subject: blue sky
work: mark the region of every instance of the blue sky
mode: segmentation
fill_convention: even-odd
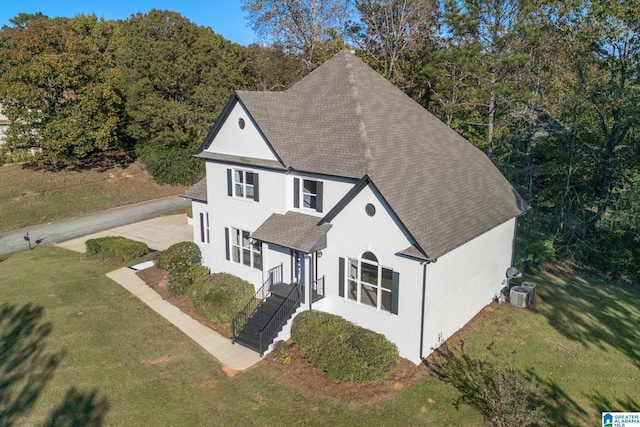
[[[258,41],[249,26],[241,9],[241,0],[72,0],[31,0],[27,1],[3,0],[0,9],[0,26],[12,24],[8,21],[22,12],[29,13],[41,12],[48,17],[72,17],[78,14],[92,14],[107,19],[125,19],[138,12],[145,13],[152,9],[172,10],[179,13],[193,22],[202,26],[211,27],[213,31],[233,42],[245,45]]]

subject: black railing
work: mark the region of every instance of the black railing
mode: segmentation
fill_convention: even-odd
[[[249,318],[251,317],[262,301],[269,297],[271,293],[271,288],[274,283],[279,283],[282,279],[282,264],[269,270],[267,274],[267,278],[260,289],[258,290],[245,306],[244,308],[237,312],[236,316],[232,320],[231,324],[232,328],[232,339],[234,343],[237,336],[247,323]]]
[[[311,289],[312,295],[311,299],[313,303],[325,297],[325,291],[324,276],[321,277],[312,282]]]
[[[284,324],[291,316],[298,306],[300,301],[300,286],[298,284],[292,288],[287,297],[278,310],[271,318],[268,322],[259,332],[259,352],[261,356],[271,343]]]

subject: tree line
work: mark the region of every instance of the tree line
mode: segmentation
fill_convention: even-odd
[[[519,220],[518,264],[530,270],[557,256],[634,280],[640,277],[640,165],[640,1],[636,0],[284,0],[243,0],[243,8],[261,43],[246,47],[237,45],[173,12],[155,10],[120,21],[105,21],[92,16],[50,19],[39,15],[20,15],[0,31],[0,102],[11,123],[7,137],[8,149],[43,148],[39,160],[53,164],[68,164],[113,149],[136,153],[159,182],[189,183],[201,176],[201,166],[191,158],[234,89],[284,90],[345,46],[489,156],[533,209]]]

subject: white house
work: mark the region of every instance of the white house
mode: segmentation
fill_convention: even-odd
[[[206,177],[183,195],[193,200],[194,239],[202,251],[204,263],[214,271],[230,272],[251,282],[260,292],[257,301],[276,292],[277,283],[293,284],[304,295],[297,311],[312,309],[330,312],[382,334],[397,345],[401,356],[418,363],[498,296],[512,259],[516,219],[526,208],[523,200],[484,154],[348,51],[343,50],[285,92],[234,92],[197,156],[206,162]],[[279,334],[278,339],[288,339],[290,321]],[[236,329],[245,327],[249,313]],[[261,324],[250,333],[257,334]]]

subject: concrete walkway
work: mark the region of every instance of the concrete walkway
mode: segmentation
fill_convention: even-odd
[[[122,286],[148,306],[170,322],[208,352],[224,366],[235,371],[245,370],[258,363],[261,359],[258,353],[236,344],[232,344],[230,340],[198,322],[165,300],[136,275],[134,270],[127,268],[122,268],[106,274],[109,278]],[[119,227],[60,243],[57,246],[84,253],[86,240],[97,237],[112,236],[120,236],[147,243],[151,249],[163,250],[175,243],[186,241],[193,241],[193,233],[192,226],[188,225],[186,214],[159,217]]]
[[[118,283],[175,326],[208,352],[222,364],[228,368],[238,371],[246,370],[259,362],[262,358],[257,353],[237,344],[232,344],[231,341],[193,319],[171,304],[164,300],[129,268],[122,268],[106,274],[109,278]]]

